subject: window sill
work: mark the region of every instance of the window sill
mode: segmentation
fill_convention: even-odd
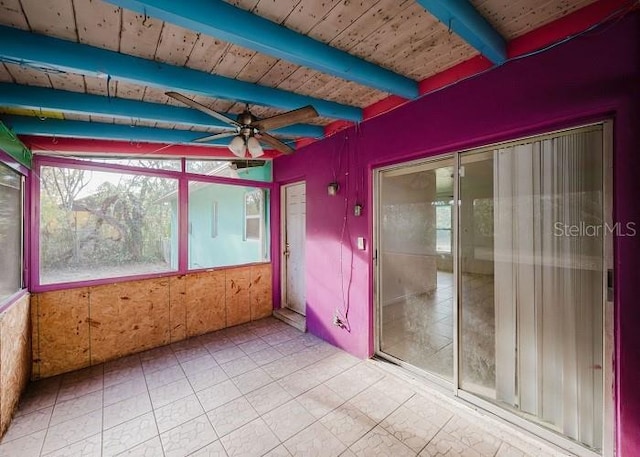
[[[22,298],[29,293],[28,289],[24,288],[20,290],[5,298],[4,300],[0,301],[0,313],[7,311],[11,306]]]
[[[167,272],[129,276],[69,282],[49,284],[33,286],[31,291],[36,293],[61,290],[120,283],[152,279],[180,276],[197,273],[245,267],[264,264],[271,264],[270,260],[261,261],[243,264],[218,266],[205,268],[189,269],[186,271],[180,271],[176,270]]]

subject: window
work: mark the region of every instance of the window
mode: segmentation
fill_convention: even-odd
[[[245,160],[240,159],[236,160],[186,160],[186,164],[185,169],[187,173],[218,177],[266,182],[272,181],[271,165],[271,161],[257,160]]]
[[[268,244],[265,239],[266,228],[263,215],[266,191],[262,189],[234,185],[191,181],[189,185],[189,200],[188,217],[190,226],[188,264],[189,269],[199,269],[259,262],[268,260]]]
[[[443,253],[451,253],[452,249],[452,208],[450,202],[438,201],[437,200],[435,209],[436,211],[436,251]]]
[[[23,286],[22,281],[23,261],[22,256],[23,248],[22,229],[23,211],[22,176],[0,162],[0,254],[0,272],[0,302],[20,290]]]
[[[244,240],[260,240],[262,221],[262,190],[256,190],[251,192],[246,192],[244,201],[245,209],[245,219]]]
[[[73,159],[91,162],[126,166],[162,170],[166,170],[181,171],[181,161],[178,159],[165,159],[143,158],[123,158],[103,157],[81,156],[77,157],[73,156]]]
[[[87,281],[107,282],[111,279],[178,272],[185,273],[192,270],[269,261],[268,205],[268,191],[259,186],[269,186],[256,181],[256,188],[245,181],[231,182],[228,176],[209,173],[221,166],[228,168],[229,161],[208,161],[149,159],[84,159],[37,156],[33,174],[39,178],[39,203],[35,222],[38,226],[39,242],[38,246],[39,266],[34,287],[75,284]],[[202,173],[194,173],[194,164],[198,164]]]
[[[177,269],[177,261],[171,261],[174,256],[177,260],[177,179],[141,174],[120,173],[68,167],[42,166],[40,170],[40,284],[46,284],[70,282],[172,271]]]

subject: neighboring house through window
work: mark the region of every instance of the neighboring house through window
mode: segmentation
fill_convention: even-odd
[[[261,240],[262,215],[262,199],[263,192],[259,188],[245,194],[245,215],[244,240]]]

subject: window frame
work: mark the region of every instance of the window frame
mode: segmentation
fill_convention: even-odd
[[[190,158],[181,158],[181,170],[156,169],[118,164],[103,163],[69,157],[57,157],[35,154],[33,164],[33,176],[40,176],[41,167],[56,167],[71,168],[105,172],[139,174],[154,177],[177,179],[178,185],[177,191],[178,217],[177,223],[178,246],[178,268],[167,272],[146,273],[124,276],[114,276],[105,278],[46,284],[40,284],[40,179],[31,179],[28,188],[33,203],[29,212],[30,220],[34,222],[30,225],[31,243],[32,248],[29,253],[30,279],[31,291],[40,292],[106,284],[136,280],[167,277],[209,270],[213,268],[205,268],[189,269],[188,264],[189,236],[188,206],[189,194],[189,184],[198,182],[231,185],[241,187],[250,187],[270,190],[269,195],[271,208],[274,183],[270,182],[204,175],[186,172],[186,161]],[[232,267],[271,262],[269,259],[247,264],[234,264],[219,268]],[[268,252],[272,251],[270,246]]]
[[[1,149],[0,150],[0,163],[16,173],[20,179],[20,204],[21,208],[20,235],[21,244],[20,249],[21,256],[19,270],[20,268],[20,288],[9,295],[0,299],[0,312],[5,311],[14,303],[28,293],[30,283],[28,274],[29,244],[29,234],[26,229],[29,225],[30,212],[28,204],[29,202],[30,178],[31,177],[30,170]]]

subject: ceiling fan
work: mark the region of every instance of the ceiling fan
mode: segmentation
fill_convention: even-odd
[[[176,92],[166,92],[166,95],[190,107],[198,110],[230,125],[229,129],[216,134],[193,140],[197,142],[205,142],[220,138],[233,137],[228,147],[235,156],[245,158],[247,150],[254,159],[264,154],[260,141],[285,154],[290,154],[294,152],[293,148],[266,132],[268,130],[275,129],[302,122],[318,116],[316,110],[310,105],[260,120],[250,112],[248,104],[243,112],[238,115],[236,120],[229,117],[192,100],[185,96]]]

